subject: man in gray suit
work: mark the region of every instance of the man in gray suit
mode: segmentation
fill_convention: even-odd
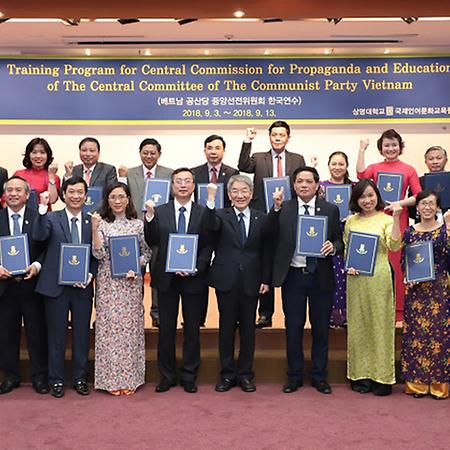
[[[159,165],[158,161],[161,155],[161,145],[156,139],[148,138],[142,141],[139,147],[139,153],[142,163],[141,165],[129,169],[123,166],[119,167],[119,179],[127,184],[131,193],[131,198],[140,218],[143,218],[142,205],[143,207],[143,197],[146,179],[151,178],[166,179],[170,180],[172,175],[173,169]],[[152,302],[151,311],[152,323],[154,327],[159,327],[158,295],[156,288],[152,288]],[[158,247],[152,248],[152,257],[150,263],[150,272],[152,272],[157,257]]]
[[[264,197],[263,177],[274,177],[289,176],[291,183],[292,198],[294,198],[295,193],[293,189],[293,183],[292,176],[295,170],[299,167],[305,167],[305,162],[303,156],[299,154],[290,152],[285,149],[290,137],[290,126],[284,121],[275,121],[269,128],[269,136],[271,147],[270,151],[254,153],[250,156],[252,146],[252,142],[256,135],[256,131],[252,128],[247,129],[247,136],[242,146],[238,165],[238,169],[242,172],[254,174],[254,186],[253,199],[251,203],[251,207],[266,212]],[[270,327],[274,310],[274,296],[272,288],[269,293],[260,298],[259,314],[259,318],[256,325],[259,328]]]
[[[102,187],[105,192],[107,185],[117,182],[117,175],[115,167],[107,163],[99,162],[100,152],[100,144],[98,140],[92,137],[86,137],[79,143],[79,153],[82,163],[74,166],[72,161],[65,162],[65,168],[64,181],[73,176],[78,176],[84,179],[88,187],[96,186],[97,187]]]

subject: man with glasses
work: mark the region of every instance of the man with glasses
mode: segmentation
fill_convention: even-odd
[[[200,362],[200,321],[202,296],[207,282],[206,278],[211,256],[211,248],[208,235],[204,232],[203,223],[204,207],[192,202],[191,198],[195,188],[195,177],[189,168],[179,168],[172,173],[172,191],[174,199],[165,204],[155,207],[153,201],[147,200],[144,231],[147,243],[151,246],[158,245],[159,249],[151,284],[158,289],[160,321],[158,347],[158,363],[161,379],[155,390],[160,393],[167,391],[177,383],[176,360],[176,331],[180,297],[181,297],[184,327],[183,361],[179,380],[187,393],[197,393],[196,379]],[[165,272],[169,237],[170,233],[195,234],[199,236],[195,275],[184,272],[170,273]]]

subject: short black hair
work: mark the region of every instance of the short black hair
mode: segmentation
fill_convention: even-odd
[[[148,145],[152,145],[155,146],[158,152],[161,153],[161,148],[162,148],[160,144],[156,139],[152,138],[146,138],[140,143],[139,148],[139,152],[141,152],[144,146]]]
[[[133,203],[131,199],[131,195],[129,187],[124,183],[119,182],[115,182],[107,186],[102,202],[102,204],[99,210],[99,213],[104,220],[110,223],[115,222],[115,217],[109,205],[109,196],[114,189],[119,188],[123,189],[125,193],[128,198],[128,204],[125,210],[125,215],[127,219],[137,219],[137,212]]]
[[[84,185],[85,193],[87,193],[88,188],[87,184],[83,178],[79,176],[72,176],[64,181],[61,188],[63,193],[66,193],[68,186],[72,186],[80,183]]]
[[[172,173],[171,180],[172,183],[176,174],[183,172],[188,172],[192,175],[194,183],[195,181],[195,176],[193,172],[190,168],[184,167],[183,167],[175,169]]]
[[[441,207],[441,203],[439,194],[435,191],[431,189],[426,189],[417,194],[416,199],[416,207],[419,203],[419,202],[426,198],[430,196],[434,196],[436,199],[437,206],[440,208]]]
[[[362,210],[360,206],[358,205],[358,201],[361,197],[368,186],[373,188],[377,196],[377,204],[375,210],[379,211],[384,209],[385,205],[378,188],[375,183],[371,179],[365,178],[356,183],[352,190],[351,195],[349,202],[349,209],[354,212],[360,213]]]
[[[81,149],[81,147],[84,143],[88,142],[92,142],[92,143],[96,144],[97,147],[99,152],[100,152],[100,145],[99,141],[96,138],[92,137],[86,137],[82,139],[79,144],[79,149]]]
[[[204,146],[205,148],[207,144],[215,140],[219,140],[222,142],[224,150],[226,148],[226,144],[223,137],[219,135],[215,134],[214,134],[207,137],[204,142]]]
[[[297,176],[300,172],[305,171],[312,173],[315,182],[318,183],[320,179],[318,171],[313,167],[311,166],[300,166],[293,172],[292,179],[295,182]]]
[[[384,139],[395,139],[399,142],[400,150],[400,155],[401,153],[402,155],[405,144],[401,137],[399,133],[397,133],[394,129],[391,129],[384,131],[380,137],[377,141],[377,147],[380,153],[382,153],[382,144]]]
[[[47,160],[44,166],[46,170],[54,160],[53,153],[49,144],[44,138],[36,137],[31,140],[27,145],[25,151],[24,157],[22,162],[24,167],[28,169],[32,169],[32,164],[31,160],[30,155],[36,145],[42,145],[47,155]]]
[[[286,128],[288,136],[290,136],[290,127],[287,123],[287,122],[279,120],[280,121],[276,121],[271,124],[268,130],[270,135],[273,128],[278,127]]]

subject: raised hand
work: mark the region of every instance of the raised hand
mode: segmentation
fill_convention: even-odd
[[[218,189],[216,184],[212,183],[209,183],[207,186],[207,201],[210,202],[215,202],[215,198],[217,190]]]
[[[316,168],[318,164],[319,159],[317,155],[312,155],[310,158],[310,163],[312,167]]]
[[[152,217],[153,217],[154,213],[155,203],[150,199],[145,202],[146,214],[149,218]]]
[[[277,187],[273,193],[273,197],[274,209],[278,210],[279,209],[280,209],[284,200],[284,187]]]
[[[48,205],[49,203],[49,192],[47,191],[45,191],[40,194],[40,204],[44,205]]]
[[[396,201],[398,202],[387,202],[388,204],[385,208],[385,210],[391,211],[393,216],[395,217],[400,216],[403,209],[403,208],[400,203],[400,202]]]
[[[72,177],[73,169],[74,164],[73,161],[67,161],[64,165],[65,171],[65,175],[64,175],[66,179]]]
[[[99,213],[95,212],[91,214],[91,221],[92,231],[94,232],[98,230],[100,223],[101,219],[102,219]]]
[[[369,139],[364,139],[366,140],[361,139],[363,140],[360,140],[360,148],[359,146],[360,151],[365,152],[369,145]]]
[[[123,178],[127,177],[128,173],[128,168],[126,166],[122,165],[118,168],[118,173],[119,177],[123,177]]]
[[[257,133],[255,129],[253,128],[247,128],[246,131],[246,136],[249,141],[251,141],[255,138]]]
[[[51,175],[55,176],[58,170],[58,165],[57,163],[53,163],[48,167],[48,171],[49,175]]]

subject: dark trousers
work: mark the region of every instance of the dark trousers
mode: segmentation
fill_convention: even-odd
[[[259,297],[259,305],[258,312],[259,316],[264,316],[270,318],[271,318],[274,313],[274,288],[270,286],[269,292]]]
[[[178,277],[174,277],[169,289],[166,291],[158,291],[159,297],[159,316],[160,320],[158,346],[158,365],[161,376],[172,382],[176,382],[177,377],[176,372],[176,332],[180,298],[181,296],[184,328],[183,345],[183,361],[180,376],[182,381],[191,382],[195,382],[200,362],[200,316],[202,295],[183,292],[183,281]]]
[[[291,267],[285,281],[282,286],[282,300],[285,319],[288,368],[288,379],[296,381],[303,380],[304,365],[303,342],[303,335],[306,318],[306,310],[307,298],[309,302],[309,317],[312,329],[312,348],[311,352],[312,364],[311,378],[315,381],[321,381],[326,380],[328,356],[328,327],[332,301],[332,291],[323,291],[320,287],[320,282],[316,274],[303,273],[299,270]]]
[[[22,325],[22,318],[25,328],[28,350],[31,366],[31,382],[47,381],[48,372],[47,365],[47,337],[44,304],[42,297],[34,293],[34,283],[26,281],[15,282],[10,280],[0,300],[0,351],[5,377],[13,381],[20,381],[20,345]]]
[[[219,350],[221,366],[221,377],[233,380],[237,378],[238,380],[243,378],[252,379],[254,374],[252,369],[253,363],[255,344],[255,319],[256,313],[257,297],[250,297],[246,295],[243,288],[245,282],[240,273],[230,291],[226,292],[216,290],[220,315],[219,322]],[[239,354],[237,365],[234,358],[235,348],[235,335],[237,322],[239,322],[239,329],[240,339]]]
[[[87,380],[88,370],[89,332],[92,309],[92,287],[84,289],[72,287],[65,287],[63,293],[58,297],[45,297],[45,304],[48,332],[49,384],[60,383],[64,383],[65,375],[64,367],[67,336],[68,316],[69,310],[71,314],[72,338],[72,383]]]

